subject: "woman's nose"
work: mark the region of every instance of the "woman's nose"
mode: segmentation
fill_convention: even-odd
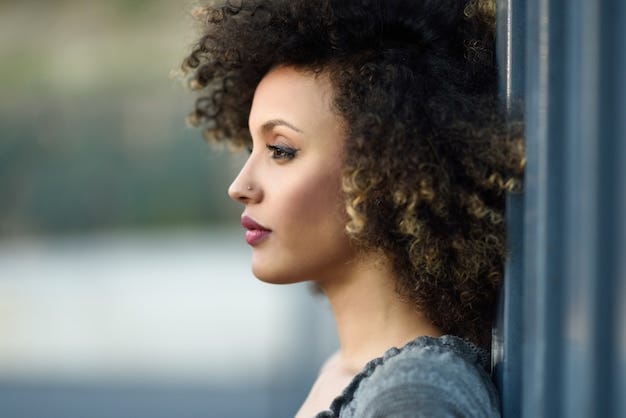
[[[234,200],[243,204],[258,203],[262,197],[262,191],[259,185],[254,182],[250,174],[249,160],[244,166],[238,175],[228,188],[228,195]]]

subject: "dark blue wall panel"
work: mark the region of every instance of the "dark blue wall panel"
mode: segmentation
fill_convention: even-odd
[[[522,332],[523,253],[523,221],[524,199],[522,193],[507,196],[507,230],[509,253],[505,270],[506,277],[503,288],[498,322],[494,334],[494,349],[492,355],[496,382],[501,392],[501,398],[504,417],[519,417],[521,413]],[[525,74],[525,13],[525,2],[518,0],[499,0],[497,4],[498,9],[497,40],[497,54],[499,70],[499,86],[502,100],[512,119],[519,118],[521,109],[519,105],[524,96]]]
[[[503,344],[496,338],[496,360],[502,361],[495,375],[501,387],[504,417],[550,418],[557,417],[626,417],[626,198],[626,2],[622,0],[499,0],[499,57],[503,98],[508,105],[517,95],[516,86],[523,84],[521,96],[525,99],[527,166],[523,199],[510,197],[509,222],[512,257],[508,264],[501,323]],[[524,83],[512,81],[522,73]],[[523,262],[516,266],[516,254]],[[519,41],[520,34],[525,34],[524,42]]]

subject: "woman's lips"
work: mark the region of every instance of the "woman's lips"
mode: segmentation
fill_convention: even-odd
[[[267,238],[272,231],[262,226],[248,216],[243,216],[241,219],[242,226],[247,230],[245,234],[245,239],[248,244],[253,246],[258,244],[266,238]]]

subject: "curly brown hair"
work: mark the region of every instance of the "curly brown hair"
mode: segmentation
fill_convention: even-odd
[[[349,219],[346,230],[359,246],[383,249],[392,261],[398,277],[397,290],[444,332],[461,336],[483,346],[488,346],[496,296],[503,279],[503,262],[506,251],[504,217],[505,192],[519,189],[524,162],[521,123],[507,123],[498,101],[494,46],[494,2],[475,0],[279,0],[231,2],[199,8],[196,15],[203,23],[203,35],[182,65],[191,87],[202,92],[189,119],[193,125],[203,126],[206,138],[247,147],[251,142],[247,119],[256,86],[272,67],[283,65],[330,76],[334,92],[334,109],[345,121],[347,138],[343,166],[343,187]]]

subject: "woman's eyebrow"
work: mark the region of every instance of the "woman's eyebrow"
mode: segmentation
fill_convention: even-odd
[[[261,126],[261,130],[263,133],[267,133],[267,132],[272,130],[274,127],[279,126],[284,126],[298,133],[303,133],[303,131],[296,127],[292,124],[282,119],[273,119],[266,122]]]

